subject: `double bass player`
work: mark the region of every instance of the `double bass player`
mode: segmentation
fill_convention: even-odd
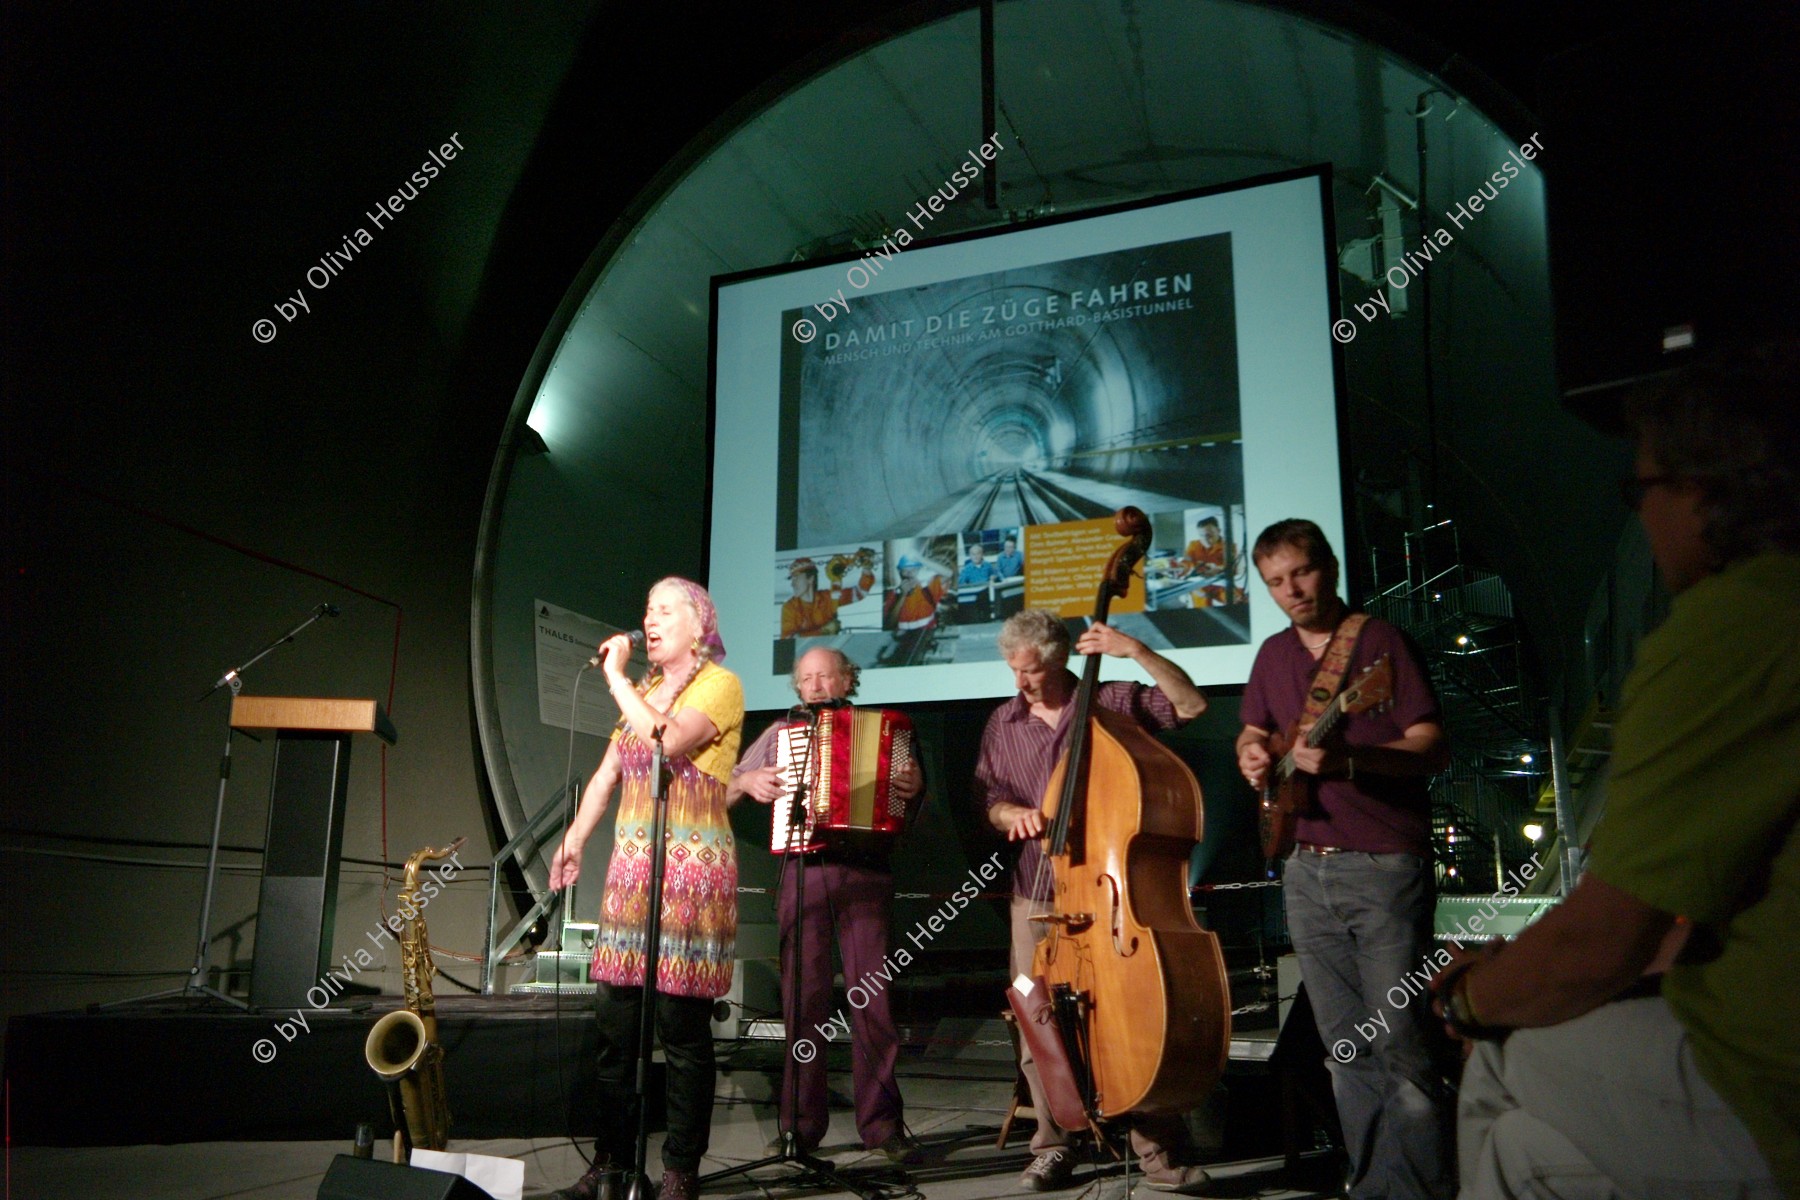
[[[1176,728],[1204,712],[1207,700],[1182,669],[1136,640],[1102,623],[1091,625],[1074,644],[1062,619],[1042,610],[1026,610],[1007,619],[998,638],[999,648],[1013,674],[1018,694],[995,709],[984,730],[973,790],[991,825],[1020,846],[1011,905],[1011,972],[1031,976],[1035,953],[1046,925],[1029,920],[1033,903],[1048,898],[1040,839],[1047,827],[1041,801],[1072,730],[1078,679],[1066,666],[1071,651],[1132,659],[1148,673],[1154,685],[1118,681],[1101,684],[1093,694],[1094,706],[1128,717],[1153,733]],[[1186,1148],[1185,1126],[1176,1116],[1138,1117],[1130,1137],[1149,1187],[1192,1195],[1209,1183],[1206,1171],[1179,1161]],[[1020,1186],[1031,1191],[1051,1191],[1068,1185],[1076,1162],[1073,1133],[1055,1124],[1031,1050],[1021,1044],[1021,1064],[1038,1117],[1031,1145],[1035,1158],[1020,1178]]]

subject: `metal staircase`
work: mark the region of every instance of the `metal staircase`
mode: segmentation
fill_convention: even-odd
[[[508,989],[509,994],[541,994],[557,992],[564,994],[593,994],[596,985],[588,978],[598,926],[592,921],[565,921],[562,926],[562,937],[557,950],[539,948],[534,957],[535,970],[532,979],[512,984]]]
[[[497,988],[497,964],[512,957],[510,952],[522,943],[540,920],[555,921],[561,915],[561,936],[555,943],[560,949],[539,948],[532,954],[533,972],[531,979],[513,984],[507,989],[510,994],[559,992],[572,994],[591,993],[595,990],[587,971],[597,935],[597,925],[592,921],[570,920],[561,903],[566,894],[550,892],[532,894],[533,903],[509,930],[499,933],[500,891],[504,863],[541,853],[544,844],[560,830],[561,824],[556,818],[565,815],[572,794],[578,797],[582,781],[575,780],[554,792],[513,838],[495,853],[490,885],[486,956],[482,972],[482,993],[492,995]]]
[[[1504,874],[1533,856],[1533,845],[1522,833],[1538,799],[1538,782],[1550,774],[1542,699],[1530,688],[1510,593],[1500,576],[1466,564],[1455,524],[1447,520],[1405,535],[1400,555],[1371,555],[1376,590],[1364,608],[1400,628],[1416,643],[1442,708],[1452,755],[1451,766],[1432,781],[1433,837],[1440,890],[1448,894],[1496,891]]]

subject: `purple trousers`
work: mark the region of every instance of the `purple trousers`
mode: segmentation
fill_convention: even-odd
[[[865,1147],[875,1148],[902,1129],[902,1103],[895,1077],[898,1036],[889,1005],[889,982],[879,975],[887,950],[894,885],[891,871],[830,860],[829,854],[791,858],[783,871],[779,900],[784,1018],[793,1035],[780,1095],[782,1126],[794,1130],[803,1149],[821,1144],[828,1125],[825,1047],[828,1040],[850,1038],[857,1127]],[[834,940],[842,955],[847,1000],[840,1010],[832,1010]],[[803,921],[795,922],[801,861],[805,862]],[[797,1094],[797,1115],[789,1098]],[[803,942],[804,959],[796,960]],[[803,923],[804,938],[795,938]]]

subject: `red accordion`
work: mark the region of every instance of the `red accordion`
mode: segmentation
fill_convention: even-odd
[[[896,795],[895,782],[914,759],[914,735],[910,719],[896,710],[844,708],[818,710],[815,724],[793,723],[777,734],[776,763],[783,776],[783,793],[774,803],[771,846],[775,853],[810,852],[824,847],[827,834],[896,836],[907,826],[910,806]],[[791,819],[801,768],[805,767],[807,810],[803,828],[795,828]]]

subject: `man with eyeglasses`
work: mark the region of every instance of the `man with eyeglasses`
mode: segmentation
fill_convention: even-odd
[[[1658,1195],[1800,1197],[1800,1023],[1794,1016],[1800,965],[1800,493],[1799,343],[1791,341],[1695,367],[1627,401],[1626,414],[1639,439],[1635,470],[1622,492],[1643,525],[1660,576],[1675,599],[1666,622],[1640,644],[1616,720],[1605,813],[1592,838],[1589,869],[1565,901],[1511,944],[1481,956],[1461,955],[1436,979],[1437,1007],[1454,1033],[1474,1042],[1458,1105],[1462,1197]],[[1673,956],[1666,974],[1649,973]]]

